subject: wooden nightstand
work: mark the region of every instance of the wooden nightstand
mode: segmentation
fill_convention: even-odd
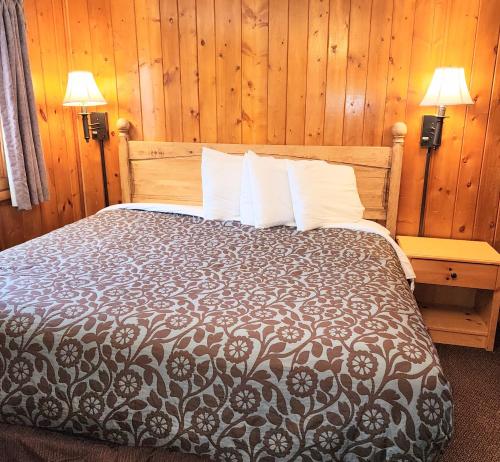
[[[416,282],[415,295],[425,322],[434,341],[440,343],[477,347],[493,350],[499,312],[500,298],[500,254],[486,242],[415,237],[398,236],[397,241],[411,261],[416,274]]]

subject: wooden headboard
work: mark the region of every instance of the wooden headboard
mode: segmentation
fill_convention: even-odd
[[[392,147],[313,146],[228,144],[144,141],[133,141],[129,139],[130,122],[120,118],[117,123],[119,134],[119,153],[122,196],[123,202],[150,202],[202,205],[201,170],[201,148],[206,146],[232,154],[244,154],[249,148],[258,154],[289,158],[314,159],[354,166],[360,197],[365,208],[364,218],[381,222],[390,230],[391,234],[395,235],[397,215],[404,139],[407,132],[406,124],[399,122],[392,127],[393,139]]]

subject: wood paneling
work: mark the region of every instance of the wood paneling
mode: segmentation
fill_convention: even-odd
[[[351,0],[351,4],[349,28],[349,41],[347,71],[346,85],[345,90],[346,95],[345,102],[344,119],[343,144],[348,145],[362,145],[365,102],[367,83],[367,70],[368,64],[369,44],[372,4],[373,0]]]
[[[343,137],[344,109],[346,93],[345,91],[347,67],[349,35],[350,0],[330,0],[330,16],[328,50],[327,75],[327,80],[325,100],[324,143],[327,145],[341,145]],[[392,134],[390,139],[392,142]]]
[[[213,114],[217,119],[217,129],[218,139],[233,143],[240,143],[242,136],[241,124],[242,112],[242,100],[241,96],[242,88],[241,65],[242,61],[241,44],[241,0],[215,0],[216,71],[217,114]]]
[[[419,147],[421,116],[433,110],[418,106],[436,66],[464,66],[475,106],[449,108],[441,147],[432,160],[426,227],[427,235],[468,239],[484,239],[498,246],[500,237],[500,62],[498,56],[500,17],[500,0],[72,0],[25,0],[32,73],[50,182],[51,200],[29,212],[17,212],[5,201],[0,203],[0,247],[6,248],[98,211],[104,205],[97,143],[84,143],[76,110],[61,107],[68,69],[91,69],[106,99],[112,137],[106,145],[108,184],[112,203],[120,201],[120,190],[115,120],[121,115],[132,122],[132,139],[241,143],[364,145],[391,145],[390,127],[398,120],[406,120],[409,129],[404,154],[398,225],[398,234],[417,233],[425,154]]]
[[[327,58],[328,31],[329,21],[329,3],[325,0],[310,0],[308,42],[307,81],[305,119],[305,144],[314,145],[323,144],[326,80]]]
[[[143,128],[143,134],[146,139],[161,140],[165,138],[165,111],[163,77],[162,49],[160,15],[160,6],[159,1],[143,0],[135,0],[137,36],[141,101]]]
[[[473,229],[479,185],[488,114],[490,107],[492,82],[495,68],[498,34],[498,5],[489,1],[481,3],[478,20],[477,30],[482,32],[477,34],[470,80],[470,92],[475,104],[467,108],[457,186],[452,227],[452,237],[470,239],[473,235]]]
[[[446,136],[443,140],[441,155],[435,156],[432,162],[431,173],[431,183],[433,187],[429,190],[425,229],[427,234],[440,237],[449,237],[452,232],[453,215],[456,196],[456,190],[461,154],[462,142],[465,120],[466,106],[451,106],[447,109]],[[440,21],[446,22],[445,35],[443,31],[437,36],[443,43],[443,48],[441,54],[441,62],[445,62],[447,65],[464,67],[467,80],[470,82],[470,74],[472,65],[474,49],[474,41],[469,39],[476,36],[477,30],[477,19],[479,7],[479,0],[470,0],[466,2],[459,0],[450,0],[446,2],[447,8],[440,11]]]
[[[362,141],[364,145],[377,145],[382,143],[386,97],[386,93],[388,85],[389,57],[391,39],[390,41],[393,9],[393,0],[373,0],[371,25],[370,30],[370,46],[368,60],[365,111],[363,126],[363,137]]]
[[[242,0],[242,42],[241,47],[242,69],[242,142],[247,143],[265,143],[267,139],[267,114],[268,106],[267,102],[268,92],[268,48],[269,44],[268,31],[268,0]]]
[[[498,233],[499,221],[498,223],[499,209],[500,183],[499,179],[500,165],[500,60],[497,56],[495,73],[490,105],[482,164],[477,203],[475,214],[474,229],[473,236],[483,240],[492,241],[498,245],[498,239],[494,237]],[[500,39],[496,49],[500,46]]]
[[[183,137],[184,141],[190,141],[195,142],[199,141],[200,136],[199,115],[198,80],[197,39],[196,7],[195,0],[178,0],[179,28],[180,63],[181,69],[182,107],[181,115],[182,113]]]
[[[305,114],[306,103],[305,98],[307,86],[307,57],[308,35],[308,0],[289,0],[288,31],[288,59],[286,113],[286,144],[304,144]]]
[[[271,144],[285,144],[286,136],[286,113],[288,61],[288,6],[289,0],[269,0],[269,51],[268,74],[268,102],[267,125],[268,136],[267,141]]]
[[[178,11],[176,2],[168,1],[162,1],[160,4],[163,63],[163,79],[165,96],[166,126],[166,139],[176,141],[182,141],[182,119],[181,114],[182,108],[181,93],[179,39]]]
[[[203,95],[199,100],[200,134],[200,141],[205,142],[217,142],[217,118],[213,116],[217,111],[216,84],[216,63],[215,40],[215,19],[214,0],[197,0],[197,34],[198,74],[199,82],[198,87],[199,95]]]
[[[89,23],[92,51],[92,68],[100,89],[105,94],[108,105],[104,108],[99,109],[107,111],[112,130],[119,115],[118,97],[116,81],[116,68],[115,63],[110,0],[88,0]],[[105,143],[106,160],[109,196],[112,203],[119,201],[121,197],[121,191],[119,173],[119,160],[116,154],[118,150],[118,138],[112,133],[109,142]],[[98,209],[102,207],[103,201],[102,185],[94,202]],[[93,160],[98,159],[97,144],[93,142],[94,151]],[[84,197],[87,204],[87,183],[84,179],[85,191]],[[87,207],[86,214],[92,213]],[[98,166],[95,171],[101,172]],[[82,141],[81,135],[78,141]]]

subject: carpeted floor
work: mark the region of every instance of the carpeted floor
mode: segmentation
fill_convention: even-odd
[[[479,349],[445,345],[439,345],[437,349],[445,372],[452,385],[455,404],[455,429],[453,441],[440,462],[500,462],[500,331],[497,336],[497,343],[494,353]]]

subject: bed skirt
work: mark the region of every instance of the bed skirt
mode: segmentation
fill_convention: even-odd
[[[100,441],[77,437],[41,429],[0,423],[0,452],[2,462],[51,462],[55,461],[88,462],[207,462],[209,460],[193,455],[171,452],[161,448],[140,448],[115,445]]]

